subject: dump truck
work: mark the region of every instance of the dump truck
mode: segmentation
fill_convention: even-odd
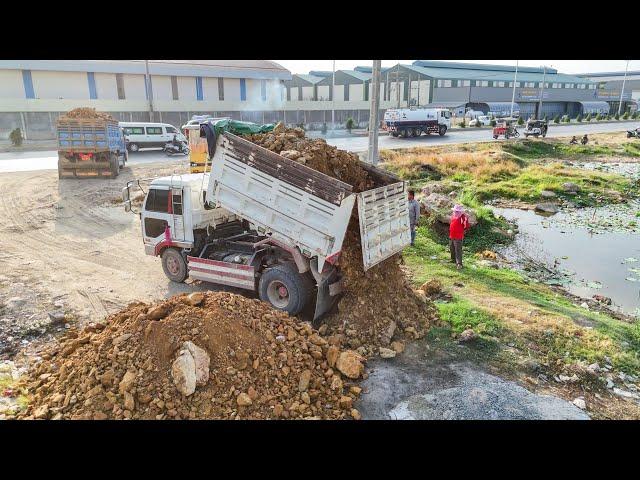
[[[365,163],[360,163],[375,181],[375,188],[355,194],[352,186],[266,149],[229,132],[224,132],[216,137],[211,172],[169,176],[151,180],[140,214],[145,253],[161,258],[164,272],[171,281],[182,282],[189,278],[249,290],[279,309],[295,315],[308,307],[316,321],[330,310],[340,297],[343,277],[339,259],[352,212],[357,202],[363,266],[366,270],[394,255],[410,244],[410,233],[406,186],[399,178]],[[124,210],[131,211],[131,180],[123,190]]]
[[[116,178],[128,160],[128,156],[123,133],[119,126],[117,121],[99,117],[89,118],[69,118],[61,115],[56,122],[58,149],[58,168],[59,178],[98,177]]]

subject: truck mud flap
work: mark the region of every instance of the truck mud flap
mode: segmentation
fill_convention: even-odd
[[[324,315],[330,311],[337,302],[341,295],[342,289],[342,280],[334,269],[331,274],[327,276],[323,276],[321,280],[318,284],[315,313],[313,319],[314,325],[318,325],[319,321]]]

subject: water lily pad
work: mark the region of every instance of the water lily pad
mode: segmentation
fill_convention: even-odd
[[[629,263],[638,262],[638,259],[637,259],[633,257],[627,257],[629,258],[625,258],[624,261],[625,263]]]
[[[636,268],[638,267],[634,268],[629,268],[628,270],[633,273],[639,274],[640,276],[640,268]]]
[[[603,285],[602,284],[602,283],[598,281],[593,281],[595,282],[590,282],[586,285],[590,288],[597,289],[601,289]]]

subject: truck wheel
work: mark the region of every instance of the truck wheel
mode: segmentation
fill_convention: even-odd
[[[440,136],[444,136],[446,134],[447,128],[445,125],[441,125],[439,128],[439,132],[438,132]]]
[[[130,152],[135,152],[139,151],[139,146],[135,143],[130,143],[128,147]]]
[[[258,288],[259,298],[263,301],[267,302],[277,309],[285,311],[291,315],[295,315],[301,311],[305,306],[310,296],[312,288],[311,282],[297,271],[297,269],[292,264],[282,264],[267,269],[262,275],[260,279]]]
[[[393,137],[397,138],[399,134],[398,133],[397,131],[393,131],[395,132],[391,132],[392,137]]]
[[[165,274],[170,280],[181,284],[187,278],[188,274],[186,263],[183,257],[177,249],[173,248],[166,248],[161,255],[163,269]]]
[[[111,154],[110,159],[110,166],[111,178],[117,178],[117,177],[119,173],[119,159],[117,155]]]
[[[420,136],[422,132],[420,128],[415,128],[413,131],[413,135],[414,137],[418,137]]]
[[[409,133],[407,129],[403,129],[402,131],[401,129],[401,134],[402,138],[407,138],[409,135]]]
[[[493,135],[493,138],[497,140],[498,139],[498,135]]]

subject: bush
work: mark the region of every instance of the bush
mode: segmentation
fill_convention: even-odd
[[[349,133],[351,133],[351,132],[355,125],[355,121],[352,117],[348,117],[350,118],[347,118],[345,125]]]
[[[622,115],[623,120],[625,120],[629,119],[629,112],[625,112],[623,116]]]
[[[12,143],[12,145],[18,147],[22,145],[24,139],[23,138],[20,128],[17,128],[12,131],[11,131],[9,136],[10,140]]]
[[[619,120],[620,118],[619,114],[617,112],[614,117],[616,119],[614,120]]]
[[[582,122],[582,115],[580,114],[578,114],[577,118],[576,116],[576,121],[578,122]]]
[[[569,123],[570,122],[570,118],[569,115],[564,115],[561,120],[561,121],[565,123]]]
[[[560,115],[558,114],[556,115],[555,115],[553,119],[553,123],[558,124],[560,121]]]
[[[524,119],[521,117],[519,117],[517,123],[517,125],[524,125]]]
[[[585,121],[588,122],[592,121],[591,120],[591,116],[592,117],[591,113],[588,113],[586,117],[585,116]]]
[[[603,118],[601,113],[598,113],[595,118],[596,122],[597,121],[603,120],[601,119]]]
[[[639,111],[637,111],[633,113],[631,118],[636,119],[639,117],[640,113]]]
[[[322,125],[321,129],[321,133],[324,134],[326,134],[328,129],[326,122],[325,121]]]
[[[463,118],[461,123],[459,124],[460,128],[466,128],[466,123],[464,118]]]

